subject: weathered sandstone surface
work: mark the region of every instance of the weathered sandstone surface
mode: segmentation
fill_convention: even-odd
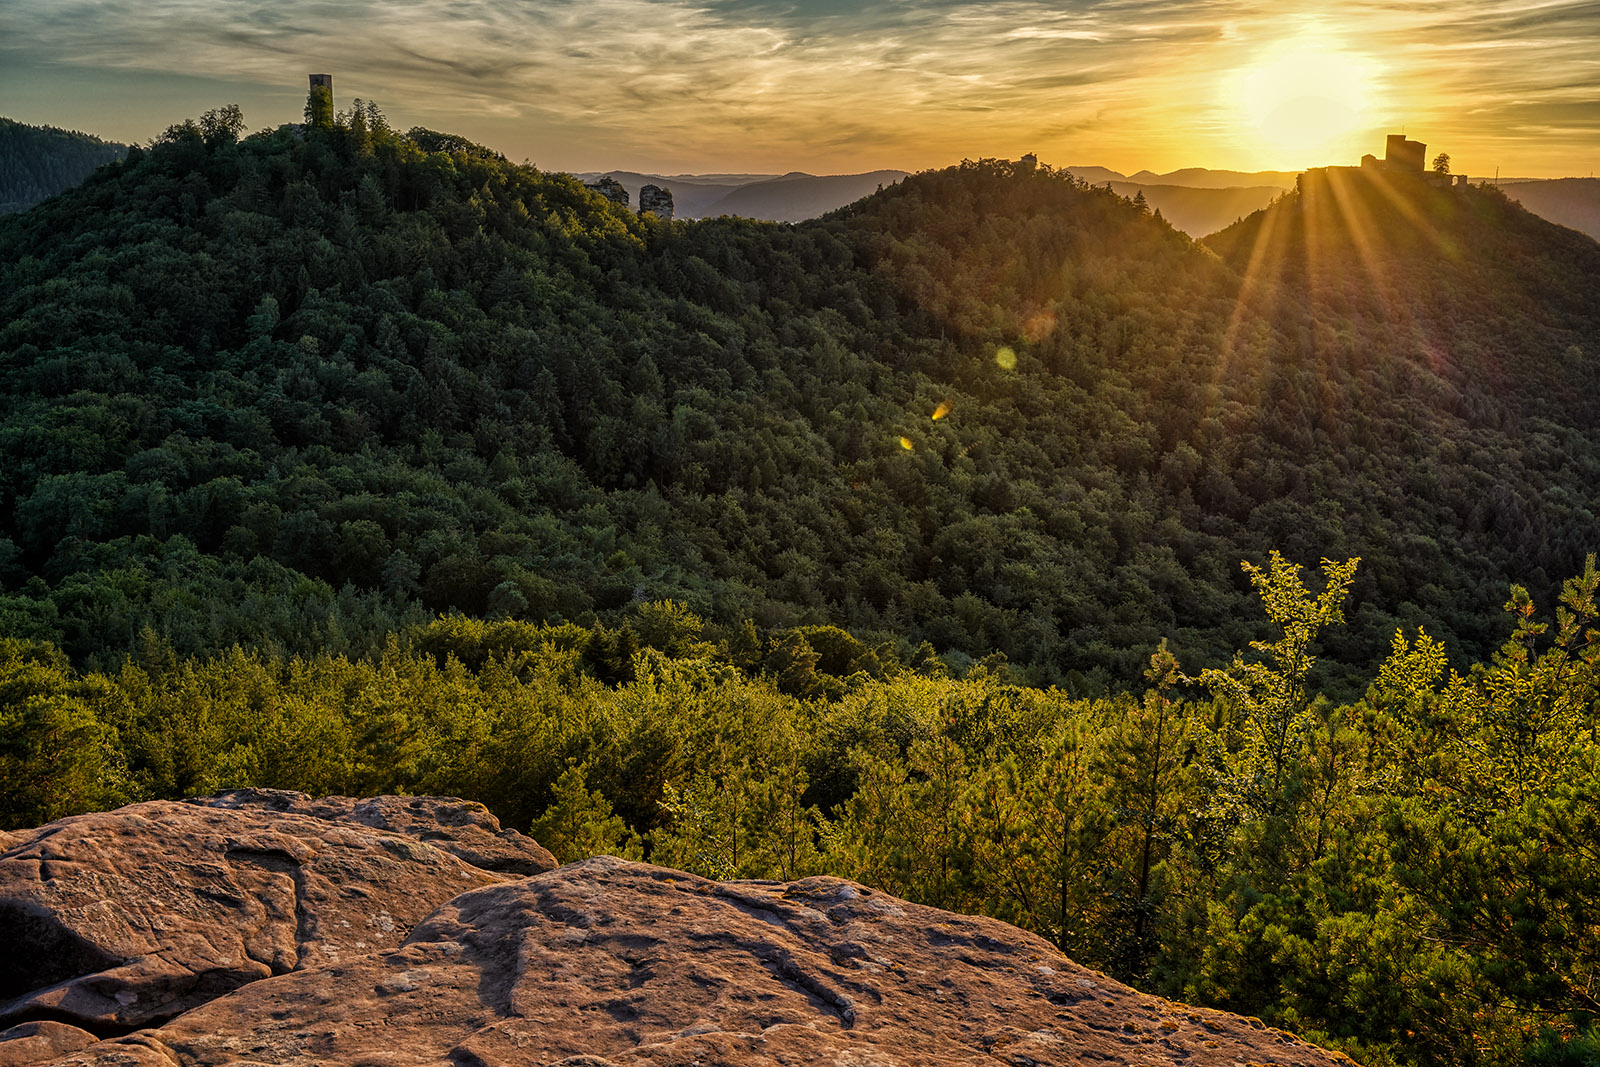
[[[346,822],[417,838],[482,869],[512,875],[533,875],[553,869],[558,864],[546,848],[516,830],[500,828],[498,820],[480,804],[449,797],[382,796],[364,799],[336,796],[314,799],[300,792],[268,789],[238,789],[188,801],[194,804],[227,809],[298,814],[335,822]]]
[[[446,839],[435,842],[374,827],[359,816],[372,814],[353,802],[343,817],[336,797],[321,814],[271,810],[267,803],[300,795],[265,794],[256,805],[239,793],[203,803],[152,802],[63,820],[6,837],[0,860],[0,1025],[47,1018],[105,1034],[157,1024],[252,981],[399,945],[422,918],[463,891],[507,879],[507,875],[479,868],[449,851],[452,831],[511,845],[482,806],[430,797]],[[403,824],[408,798],[378,798],[373,810]],[[554,867],[548,853],[524,837],[526,865]]]
[[[843,1065],[1042,1064],[1325,1065],[1342,1059],[1253,1021],[1145,996],[1070,962],[1046,942],[1001,923],[924,908],[840,879],[715,883],[681,872],[603,857],[518,879],[470,865],[438,844],[422,837],[439,832],[427,813],[463,803],[437,798],[314,801],[283,794],[234,794],[197,803],[140,805],[0,837],[0,930],[6,949],[0,1064],[117,1065],[327,1064],[354,1067],[549,1065]],[[516,847],[480,808],[467,824]]]

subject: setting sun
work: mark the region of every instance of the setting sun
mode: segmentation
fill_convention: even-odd
[[[1310,34],[1272,45],[1254,63],[1234,73],[1224,91],[1241,127],[1256,136],[1263,151],[1306,153],[1332,150],[1345,136],[1371,125],[1376,66],[1370,59],[1347,50],[1337,41],[1322,34]]]

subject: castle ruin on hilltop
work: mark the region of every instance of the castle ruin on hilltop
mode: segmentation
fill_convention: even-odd
[[[1463,174],[1452,175],[1446,170],[1433,171],[1426,168],[1426,143],[1409,139],[1403,134],[1391,134],[1387,137],[1385,157],[1381,160],[1371,153],[1362,156],[1359,167],[1345,166],[1332,166],[1308,169],[1306,173],[1326,176],[1334,173],[1396,176],[1418,180],[1439,188],[1453,187],[1464,191],[1468,185],[1468,177]]]
[[[1422,173],[1425,168],[1426,158],[1426,144],[1419,141],[1408,140],[1404,134],[1392,134],[1387,137],[1385,158],[1381,163],[1371,154],[1362,155],[1361,168],[1375,168],[1404,173]]]
[[[670,189],[652,184],[645,184],[640,191],[639,215],[653,214],[663,221],[671,221],[674,216],[674,200]],[[585,183],[586,188],[625,208],[631,208],[630,195],[624,185],[608,174],[591,183]],[[333,100],[333,75],[326,73],[310,73],[308,93],[314,96],[319,89],[326,91],[328,107],[331,115]]]

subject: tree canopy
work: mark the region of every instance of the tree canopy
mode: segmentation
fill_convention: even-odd
[[[0,214],[20,211],[78,184],[100,165],[117,160],[127,152],[127,146],[104,141],[91,135],[51,127],[33,126],[0,117]]]
[[[1513,577],[1544,597],[1590,545],[1595,460],[1593,391],[1578,387],[1596,350],[1595,246],[1523,213],[1488,190],[1415,194],[1405,211],[1377,189],[1353,190],[1354,223],[1307,191],[1201,246],[1126,200],[1048,169],[986,159],[916,176],[829,217],[802,225],[644,220],[581,187],[441,133],[391,131],[376,108],[359,104],[322,127],[285,127],[244,137],[237,108],[182,124],[65,196],[0,225],[0,583],[0,618],[12,633],[55,641],[80,663],[112,665],[151,627],[185,653],[246,645],[374,653],[390,631],[438,612],[614,625],[637,599],[678,599],[717,624],[834,625],[907,656],[924,642],[958,666],[999,651],[1028,678],[1088,691],[1132,684],[1161,639],[1187,660],[1217,662],[1255,637],[1236,560],[1284,552],[1361,555],[1348,627],[1318,668],[1352,691],[1399,623],[1427,622],[1451,651],[1481,656],[1497,642],[1497,607]],[[1376,232],[1388,243],[1375,264],[1365,242]]]
[[[327,793],[440,792],[478,799],[570,858],[599,849],[641,855],[715,876],[791,878],[828,869],[934,905],[996,914],[1141,987],[1253,1014],[1384,1065],[1567,1063],[1595,1045],[1595,576],[1600,244],[1532,217],[1490,188],[1433,188],[1420,177],[1314,171],[1273,207],[1197,244],[1133,202],[1044,166],[983,159],[917,175],[813,223],[667,222],[443,132],[395,129],[361,102],[250,136],[236,107],[181,123],[64,194],[0,222],[0,827],[112,804],[252,784]],[[1323,558],[1320,588],[1292,561]]]

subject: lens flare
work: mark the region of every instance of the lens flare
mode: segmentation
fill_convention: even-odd
[[[931,418],[936,421],[945,417],[951,412],[951,405],[947,402],[941,402],[937,407]]]
[[[1017,362],[1016,352],[1008,346],[1002,346],[995,352],[995,362],[1001,369],[1009,371],[1015,369]]]
[[[907,451],[912,451],[915,447],[913,441],[908,437],[902,435],[899,439],[899,443],[901,448]]]

